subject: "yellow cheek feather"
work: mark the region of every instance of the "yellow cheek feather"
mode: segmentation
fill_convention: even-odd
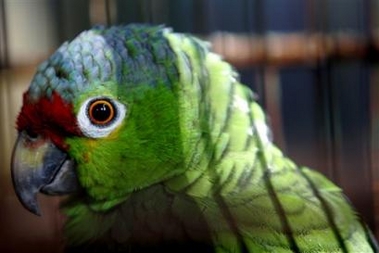
[[[123,124],[123,123],[121,124],[112,131],[109,135],[102,139],[110,140],[117,139],[119,136],[120,129],[122,128]]]
[[[107,136],[102,138],[94,139],[96,138],[89,138],[85,140],[86,152],[85,150],[83,153],[83,159],[87,164],[89,161],[90,163],[92,150],[96,149],[99,145],[100,146],[103,141],[113,140],[117,140],[119,136],[120,129],[121,129],[123,124],[122,124],[119,126]]]

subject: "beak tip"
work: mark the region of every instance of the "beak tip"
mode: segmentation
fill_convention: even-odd
[[[16,191],[17,196],[23,207],[32,213],[38,216],[41,216],[40,207],[39,209],[38,203],[36,197],[36,193],[30,194],[21,193]]]
[[[35,206],[24,207],[34,214],[38,216],[41,216],[41,213],[39,208],[38,205],[33,205]]]

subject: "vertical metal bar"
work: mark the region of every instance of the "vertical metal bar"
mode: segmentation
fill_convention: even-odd
[[[371,165],[373,176],[373,188],[375,199],[374,197],[374,202],[375,214],[379,213],[379,202],[378,198],[379,192],[379,84],[378,86],[379,78],[379,72],[378,67],[375,67],[372,72],[371,76],[370,91],[371,101],[370,105],[371,127],[371,139],[370,137],[371,143],[370,147],[371,153]],[[379,215],[374,215],[375,219],[375,227],[378,228],[379,226]],[[379,231],[377,228],[375,232],[377,238],[379,238]]]
[[[208,1],[196,0],[194,0],[193,3],[193,9],[196,10],[196,16],[194,15],[193,14],[192,19],[194,30],[193,32],[198,33],[206,33],[208,26],[207,20],[205,19],[206,13],[206,8],[205,8]]]
[[[316,77],[318,81],[319,93],[322,105],[321,112],[320,111],[323,124],[323,131],[322,136],[324,141],[323,144],[325,147],[325,151],[326,167],[327,175],[334,181],[338,183],[339,180],[337,171],[336,148],[336,141],[335,123],[336,115],[335,106],[333,85],[331,79],[332,64],[329,59],[320,63],[316,71]]]
[[[154,7],[154,2],[158,1],[160,0],[145,0],[145,13],[147,18],[148,16],[148,22],[153,24],[157,21],[156,18],[156,11],[157,11]]]
[[[323,108],[322,98],[321,94],[322,94],[321,88],[320,88],[322,80],[321,61],[317,60],[315,67],[314,65],[313,75],[313,79],[315,101],[315,107],[317,108],[315,111],[315,122],[319,123],[318,131],[316,137],[316,148],[318,152],[318,156],[314,158],[317,160],[318,167],[316,169],[326,175],[330,177],[331,175],[330,171],[330,167],[328,164],[328,158],[325,151],[325,125],[323,112],[324,111],[320,109]],[[306,18],[305,31],[306,35],[314,34],[318,32],[319,28],[318,19],[318,10],[316,5],[319,0],[307,0],[305,8],[306,14]]]
[[[367,152],[368,150],[367,158],[369,169],[368,174],[369,172],[370,196],[372,212],[371,210],[372,217],[369,220],[370,224],[369,225],[378,238],[378,232],[379,225],[377,215],[379,207],[377,183],[379,178],[378,171],[378,154],[379,156],[377,145],[377,135],[378,129],[375,124],[375,120],[378,119],[378,108],[376,102],[379,98],[378,82],[378,76],[373,74],[378,73],[378,69],[371,65],[371,62],[365,62],[369,75],[369,96],[370,101],[369,124],[367,136]],[[375,7],[374,0],[365,0],[363,4],[363,18],[365,18],[363,26],[365,24],[364,31],[365,35],[368,41],[373,41],[374,21],[374,13],[376,16],[376,12],[373,11]]]
[[[315,32],[316,24],[316,20],[315,13],[316,15],[315,4],[315,0],[307,0],[306,3],[306,10],[305,8],[306,13],[307,21],[306,19],[305,29],[307,34],[312,34],[312,32]]]
[[[138,6],[140,9],[141,17],[143,22],[151,23],[152,22],[152,18],[150,4],[150,0],[140,0],[142,1],[138,1]]]
[[[249,2],[251,1],[245,0],[243,1],[243,5],[245,10],[243,14],[243,21],[245,28],[246,31],[249,32],[250,32],[250,28],[251,29],[249,17],[251,13],[250,12],[250,7]]]
[[[105,14],[106,18],[105,16],[106,24],[107,26],[111,26],[112,25],[111,16],[111,11],[110,0],[105,0]]]
[[[323,129],[322,138],[325,142],[322,144],[325,145],[325,153],[326,167],[327,175],[333,179],[335,179],[334,172],[334,152],[333,143],[334,143],[332,130],[333,128],[331,123],[333,117],[331,109],[330,111],[331,106],[330,73],[330,64],[329,60],[324,61],[322,60],[317,62],[316,77],[318,85],[318,89],[321,101],[322,108],[320,118],[323,119],[319,122],[323,122]],[[321,10],[327,10],[327,0],[323,0],[318,3],[320,4],[317,9],[317,14],[320,18],[319,28],[317,27],[324,35],[327,31],[328,16]],[[325,51],[326,46],[324,46],[322,51],[326,52]]]
[[[265,17],[263,16],[264,10],[264,1],[262,0],[254,0],[254,6],[255,28],[256,32],[259,36],[263,37],[263,36],[265,32]],[[256,86],[257,92],[259,96],[259,102],[265,109],[266,105],[265,82],[265,73],[264,66],[260,64],[260,65],[257,66],[256,79]]]
[[[379,67],[376,65],[370,65],[370,82],[369,86],[370,92],[370,123],[369,130],[370,128],[369,139],[369,162],[370,166],[372,191],[373,209],[373,221],[372,228],[377,239],[379,236],[379,188],[379,101],[379,84],[378,86],[379,78]],[[374,36],[373,32],[375,31],[377,25],[376,12],[378,7],[378,0],[365,0],[365,15],[367,19],[366,22],[367,27],[366,30],[367,35],[367,39],[371,44],[374,40]]]
[[[6,6],[5,4],[5,0],[0,0],[0,68],[4,68],[9,67],[8,45],[7,30],[7,23],[5,10]]]
[[[332,65],[330,59],[317,61],[315,72],[315,76],[316,80],[318,101],[320,106],[319,114],[317,116],[321,126],[320,135],[320,145],[324,151],[323,155],[325,162],[325,167],[322,171],[330,178],[335,181],[338,181],[336,169],[337,168],[335,152],[335,125],[334,127],[335,112],[333,102],[333,90],[331,78]],[[328,33],[329,27],[328,29],[329,18],[327,10],[328,10],[328,0],[323,0],[319,1],[311,0],[311,4],[316,14],[311,22],[314,27],[309,28],[313,31],[320,32],[324,34]],[[326,53],[326,43],[322,49]]]

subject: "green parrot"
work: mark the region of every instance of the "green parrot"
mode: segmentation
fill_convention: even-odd
[[[39,66],[29,88],[24,95],[22,108],[17,120],[18,137],[12,157],[12,177],[16,193],[24,207],[35,214],[40,214],[36,197],[38,193],[70,196],[60,206],[66,218],[64,231],[67,248],[77,252],[233,252],[237,253],[258,252],[365,252],[377,252],[377,243],[368,228],[363,223],[339,188],[318,172],[297,165],[283,154],[273,143],[264,112],[257,102],[253,91],[239,82],[239,76],[231,66],[210,50],[209,44],[190,35],[177,33],[166,27],[140,24],[132,24],[127,26],[95,27],[82,33],[70,42],[66,42],[48,59]]]

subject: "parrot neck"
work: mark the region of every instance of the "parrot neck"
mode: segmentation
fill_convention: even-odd
[[[255,100],[255,96],[249,88],[239,83],[237,74],[232,67],[217,55],[208,51],[206,47],[201,45],[195,40],[184,37],[168,36],[171,47],[177,54],[177,64],[180,74],[179,84],[176,91],[180,110],[179,114],[183,148],[184,166],[183,173],[166,181],[166,186],[175,191],[183,191],[192,196],[202,197],[212,195],[216,188],[220,191],[226,193],[256,178],[260,178],[259,174],[263,174],[263,171],[253,171],[253,167],[258,151],[264,151],[268,146],[272,146],[264,112]],[[186,52],[184,57],[182,51]]]

